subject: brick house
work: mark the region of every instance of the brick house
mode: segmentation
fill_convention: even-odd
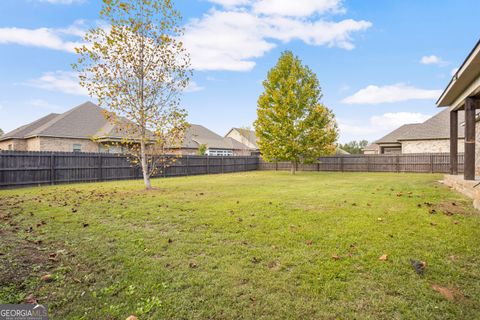
[[[375,146],[369,147],[364,154],[400,154],[423,153],[446,153],[450,152],[449,110],[444,110],[422,123],[416,124],[408,124],[401,126],[375,142]],[[464,135],[462,129],[458,137],[458,144],[459,152],[463,152],[463,147]],[[464,120],[464,112],[459,112],[459,120],[458,127],[462,128]]]
[[[90,102],[86,102],[62,114],[51,113],[33,122],[7,133],[0,137],[0,150],[29,151],[87,152],[98,152],[121,153],[123,149],[119,146],[111,146],[111,142],[118,142],[122,139],[115,127],[105,117],[105,110]],[[224,138],[202,126],[192,124],[186,133],[182,147],[171,151],[178,154],[197,154],[199,146],[204,143],[207,147],[207,154],[214,155],[249,155],[248,147],[230,138]]]

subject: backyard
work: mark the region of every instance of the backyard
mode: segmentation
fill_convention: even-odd
[[[380,173],[336,173],[302,172],[294,176],[284,172],[255,172],[151,180],[155,190],[145,192],[142,181],[79,184],[7,190],[0,191],[0,303],[40,302],[48,304],[52,319],[123,319],[135,314],[139,319],[472,319],[480,316],[480,215],[472,208],[470,200],[440,184],[441,175]]]

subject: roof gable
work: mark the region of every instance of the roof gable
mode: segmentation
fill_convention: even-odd
[[[52,120],[53,119],[59,116],[59,114],[53,113],[52,113],[35,121],[20,127],[9,132],[0,137],[0,140],[17,139],[22,139],[29,135],[40,127],[41,127]]]

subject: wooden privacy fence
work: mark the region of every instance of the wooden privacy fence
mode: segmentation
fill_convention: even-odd
[[[321,157],[317,163],[311,164],[297,164],[297,170],[302,171],[325,171],[348,172],[401,172],[424,173],[450,173],[450,153],[437,153],[435,154],[412,154],[390,155],[348,155]],[[291,170],[291,164],[287,162],[278,162],[268,163],[261,159],[259,165],[259,170]],[[463,166],[464,154],[458,154],[459,172],[463,172]]]
[[[77,182],[102,181],[128,179],[142,178],[140,167],[132,167],[125,155],[117,154],[93,153],[28,152],[8,151],[0,151],[0,187],[6,187]],[[176,158],[175,162],[164,170],[159,170],[157,177],[167,177],[223,173],[258,170],[259,158],[255,156],[237,157],[181,156]],[[172,154],[167,157],[176,157]]]

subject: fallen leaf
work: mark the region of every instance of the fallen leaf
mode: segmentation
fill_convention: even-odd
[[[434,222],[430,222],[430,225],[433,226],[437,226],[437,223]]]
[[[384,254],[378,258],[380,259],[378,260],[383,261],[387,261],[388,259],[388,255],[387,254]]]
[[[310,246],[311,245],[313,244],[313,240],[308,240],[307,239],[306,244]]]
[[[453,221],[453,224],[458,225],[459,223],[459,221],[455,221],[457,220]]]
[[[384,220],[382,218],[378,218],[376,219],[380,222]]]
[[[136,316],[132,315],[127,318],[125,319],[128,320],[138,320],[138,318]]]
[[[336,260],[340,260],[341,258],[339,255],[335,254],[333,256],[332,254],[332,259]]]
[[[198,264],[197,263],[192,261],[192,262],[189,263],[189,267],[193,269],[198,268]]]
[[[432,288],[443,296],[446,300],[453,301],[455,297],[453,292],[449,289],[445,287],[444,287],[434,284],[433,283]]]
[[[50,274],[45,274],[47,275],[43,275],[40,279],[41,281],[46,282],[52,282],[54,279],[52,275]]]

